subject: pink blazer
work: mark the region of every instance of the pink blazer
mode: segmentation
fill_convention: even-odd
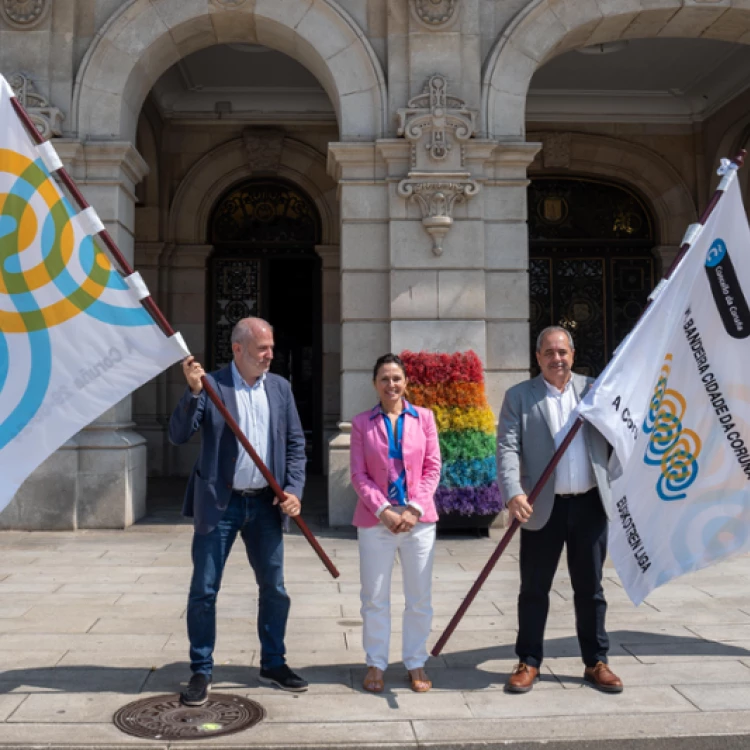
[[[374,512],[388,501],[388,435],[381,415],[376,408],[359,414],[352,421],[350,461],[351,480],[358,497],[352,524],[357,527],[372,527],[380,522]],[[434,500],[434,495],[440,479],[441,461],[437,431],[433,414],[429,409],[414,407],[418,414],[418,418],[406,416],[404,420],[402,447],[408,498],[418,504],[423,511],[420,522],[436,522],[438,518]]]

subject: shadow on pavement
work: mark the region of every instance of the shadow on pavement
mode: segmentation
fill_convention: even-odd
[[[189,664],[183,661],[150,668],[77,665],[0,671],[0,694],[48,691],[75,693],[116,692],[135,695],[144,692],[178,692],[189,677]],[[427,663],[427,667],[435,688],[446,690],[479,690],[504,683],[516,658],[513,643],[445,653],[440,658],[442,662]],[[647,665],[651,657],[676,656],[703,656],[707,659],[726,657],[738,659],[750,657],[750,650],[736,645],[697,638],[660,634],[647,631],[615,630],[609,632],[612,648],[611,655],[630,655]],[[332,663],[307,667],[292,667],[312,684],[325,685],[340,691],[350,688],[363,692],[361,685],[365,670],[364,666]],[[214,672],[214,684],[225,690],[259,687],[257,668],[239,664],[218,664]],[[576,637],[550,639],[545,642],[545,657],[550,658],[581,658]],[[407,686],[405,668],[396,662],[387,670],[385,696],[394,688]],[[557,677],[543,673],[542,681],[557,682]],[[508,663],[484,668],[485,664],[499,661]],[[580,682],[579,678],[561,678],[572,683]]]

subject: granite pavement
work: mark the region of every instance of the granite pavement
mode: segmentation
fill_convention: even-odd
[[[121,733],[112,723],[113,712],[125,704],[149,695],[179,691],[189,677],[185,613],[190,570],[191,527],[174,516],[150,518],[125,531],[3,532],[0,536],[0,748],[241,747],[251,748],[360,747],[384,748],[533,746],[537,742],[624,741],[629,748],[669,738],[706,738],[708,748],[721,736],[750,745],[750,556],[739,556],[658,589],[637,609],[629,602],[612,567],[605,570],[612,666],[626,684],[622,695],[603,695],[584,683],[575,632],[570,581],[563,563],[554,583],[541,682],[527,695],[507,695],[502,688],[515,661],[517,540],[510,546],[442,654],[427,665],[435,689],[421,696],[410,692],[400,660],[402,594],[398,567],[394,576],[392,658],[383,695],[364,693],[356,539],[352,530],[317,527],[320,540],[342,574],[334,581],[298,532],[286,538],[286,581],[292,600],[287,642],[289,664],[311,682],[308,693],[295,695],[259,685],[255,585],[240,543],[231,554],[218,604],[218,634],[214,690],[248,697],[264,705],[268,717],[255,727],[233,736],[172,744],[140,740]],[[438,538],[434,576],[433,645],[497,543],[503,530],[492,530],[490,539],[469,535]]]

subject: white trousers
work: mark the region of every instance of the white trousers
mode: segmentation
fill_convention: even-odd
[[[431,590],[436,524],[418,522],[409,533],[392,534],[381,522],[375,527],[358,529],[363,630],[363,645],[366,655],[366,665],[385,670],[388,664],[391,623],[390,602],[392,569],[398,552],[402,569],[405,606],[403,617],[402,654],[404,665],[409,670],[423,667],[428,657],[426,645],[430,633],[432,618]]]

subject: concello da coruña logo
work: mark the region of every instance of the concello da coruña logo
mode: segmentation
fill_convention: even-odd
[[[750,336],[750,311],[725,243],[722,239],[717,238],[710,247],[706,255],[705,268],[716,305],[725,328],[729,335],[737,339],[743,339]]]

